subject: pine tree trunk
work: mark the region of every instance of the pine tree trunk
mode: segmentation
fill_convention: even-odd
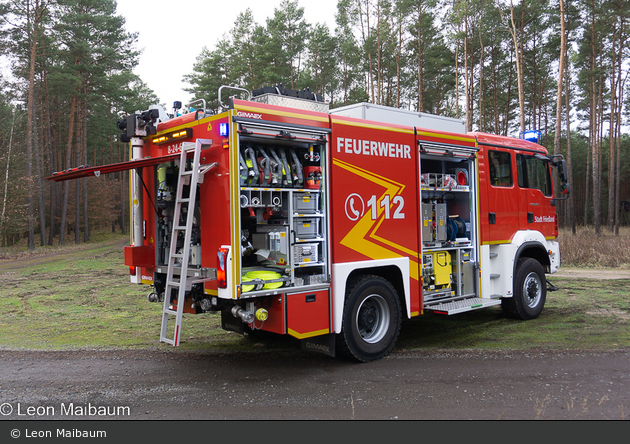
[[[9,144],[7,158],[7,164],[5,178],[5,186],[4,191],[3,206],[1,215],[0,220],[0,232],[2,231],[3,223],[4,225],[6,207],[7,205],[8,185],[9,179],[10,163],[12,147],[14,126],[15,124],[15,109],[12,112],[12,122],[9,139]],[[7,246],[6,241],[4,246]],[[6,234],[4,234],[4,235],[6,239]]]
[[[74,180],[75,190],[75,244],[80,244],[81,240],[81,180]],[[82,163],[82,129],[83,119],[81,115],[77,119],[77,126],[75,132],[76,146],[77,148],[75,154],[75,165],[79,167]],[[85,99],[81,98],[78,108],[81,112],[83,108],[82,103]]]
[[[50,111],[50,97],[48,87],[48,77],[44,71],[43,85],[45,92],[42,102],[42,116],[45,123],[45,149],[48,162],[48,172],[52,172],[57,171],[56,159],[53,146],[53,141]],[[49,188],[49,226],[48,245],[53,246],[53,240],[56,234],[56,220],[57,183],[51,180]]]
[[[559,70],[557,87],[556,114],[556,124],[554,142],[554,155],[560,154],[561,121],[562,111],[562,96],[566,46],[566,33],[565,28],[564,5],[564,0],[559,0],[560,6],[561,39],[560,47]]]
[[[559,0],[560,6],[560,13],[561,35],[560,49],[559,70],[557,87],[556,108],[556,123],[554,141],[554,155],[560,155],[561,124],[562,120],[562,98],[563,84],[565,60],[566,44],[565,17],[564,14],[564,0]],[[559,183],[557,171],[554,169],[553,177],[554,187],[557,191],[559,188]]]
[[[88,164],[87,141],[87,118],[88,114],[87,105],[87,99],[84,99],[83,102],[83,108],[82,117],[83,121],[81,135],[81,141],[83,153],[83,161],[86,166]],[[84,242],[89,242],[89,231],[88,208],[88,178],[82,178],[83,191],[84,235]],[[87,79],[84,79],[84,89],[83,87],[84,97],[87,97]]]
[[[610,232],[614,231],[615,221],[615,198],[616,194],[615,187],[617,182],[615,178],[616,171],[615,164],[616,163],[615,148],[616,124],[615,120],[617,115],[616,112],[617,100],[616,95],[617,91],[616,84],[616,65],[617,59],[615,54],[617,38],[617,20],[615,17],[615,22],[613,26],[611,48],[611,64],[610,87],[610,109],[609,132],[608,169],[608,210],[607,227]]]
[[[30,55],[29,82],[27,104],[27,121],[26,144],[27,167],[28,195],[28,250],[34,250],[34,214],[33,191],[33,157],[34,131],[33,127],[35,116],[34,110],[35,102],[34,98],[35,94],[35,69],[37,50],[37,40],[38,36],[37,19],[35,18],[33,29],[30,42]],[[34,15],[37,16],[38,10],[38,5],[36,5]]]
[[[424,91],[423,73],[424,69],[423,64],[423,50],[422,29],[421,24],[423,15],[422,2],[418,2],[418,30],[417,34],[418,66],[418,112],[424,112],[424,98],[423,89]]]
[[[572,154],[571,136],[570,115],[570,76],[568,60],[568,55],[565,51],[565,56],[567,60],[565,74],[565,91],[566,113],[567,143],[566,161],[567,165],[567,180],[570,185],[573,186],[573,177]],[[572,234],[576,235],[577,231],[575,209],[575,194],[570,192],[568,200],[568,225],[571,225]]]
[[[40,145],[41,140],[39,136],[40,130],[38,124],[37,106],[34,104],[33,115],[34,119],[33,124],[33,145],[34,149],[35,171],[37,178],[38,208],[40,235],[40,246],[46,246],[46,212],[44,196],[44,186],[42,182],[41,152]],[[39,96],[37,88],[34,95]],[[35,100],[36,102],[40,102],[39,100]]]
[[[66,156],[66,168],[71,168],[72,160],[72,148],[74,132],[74,125],[76,110],[76,95],[73,95],[71,101],[69,115],[68,136]],[[59,245],[64,245],[66,229],[68,208],[69,191],[69,181],[65,181],[64,186],[62,210],[61,216]]]

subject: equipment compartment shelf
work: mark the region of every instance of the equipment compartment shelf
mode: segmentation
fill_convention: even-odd
[[[451,188],[446,188],[421,186],[421,191],[429,191],[450,192],[470,192],[470,187],[466,186],[458,186]]]

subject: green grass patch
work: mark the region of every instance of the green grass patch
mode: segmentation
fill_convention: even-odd
[[[396,349],[426,350],[445,349],[532,350],[552,349],[557,350],[580,350],[603,351],[630,348],[630,304],[627,297],[630,287],[630,280],[611,280],[553,279],[554,284],[560,287],[558,291],[548,292],[544,311],[539,318],[528,321],[515,320],[504,316],[500,307],[494,307],[452,316],[428,314],[404,322]]]
[[[20,268],[0,269],[0,349],[138,348],[160,348],[166,350],[178,350],[159,342],[162,304],[148,302],[146,297],[151,288],[130,283],[121,245],[115,245],[109,240],[80,248],[68,247],[51,256],[20,259]],[[539,318],[531,321],[522,321],[506,318],[499,306],[452,316],[427,314],[405,321],[394,353],[406,350],[470,349],[485,350],[609,350],[630,348],[630,319],[629,280],[551,279],[561,290],[548,293],[545,309]],[[288,336],[264,335],[260,337],[246,337],[221,330],[219,314],[184,315],[181,350],[226,351],[240,351],[266,349],[300,349],[299,341]]]

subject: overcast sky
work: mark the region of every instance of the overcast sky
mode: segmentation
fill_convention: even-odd
[[[138,48],[143,50],[139,64],[135,71],[160,99],[160,103],[166,104],[168,111],[176,100],[184,102],[195,99],[181,89],[189,86],[183,82],[183,76],[192,72],[193,65],[204,46],[213,49],[218,40],[232,28],[238,14],[245,11],[248,7],[252,10],[255,22],[264,25],[267,18],[271,18],[282,0],[241,0],[237,1],[221,0],[153,0],[146,2],[135,0],[118,0],[118,13],[126,18],[126,27],[129,32],[139,32]],[[305,9],[305,19],[309,24],[322,23],[328,24],[330,31],[334,32],[334,17],[338,0],[300,0],[299,5]]]

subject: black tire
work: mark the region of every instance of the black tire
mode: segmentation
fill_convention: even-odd
[[[502,307],[505,313],[513,317],[524,320],[529,320],[537,318],[543,310],[546,298],[546,278],[541,264],[533,258],[527,258],[519,261],[517,265],[514,283],[513,298],[502,298]]]
[[[342,331],[338,338],[338,348],[343,354],[362,362],[368,362],[380,359],[387,355],[393,347],[398,337],[402,321],[401,307],[398,295],[393,286],[386,280],[378,276],[363,276],[350,287],[344,309],[342,324]]]

